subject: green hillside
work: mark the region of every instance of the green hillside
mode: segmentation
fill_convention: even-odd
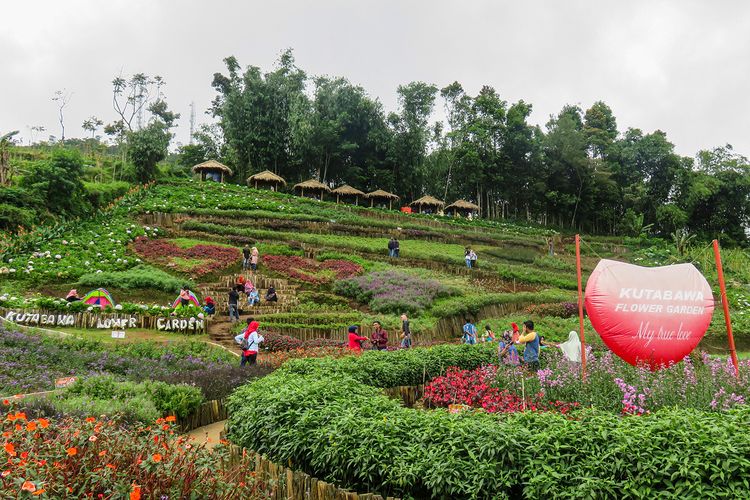
[[[576,321],[564,319],[576,314],[574,238],[547,229],[481,220],[410,214],[315,200],[234,185],[185,181],[159,184],[131,192],[111,208],[91,217],[37,229],[3,241],[0,307],[56,307],[53,298],[63,297],[69,289],[107,288],[126,311],[166,311],[182,285],[189,285],[201,301],[208,295],[216,300],[219,313],[214,323],[221,323],[227,312],[227,291],[241,273],[241,247],[257,246],[261,255],[259,271],[253,278],[262,295],[273,284],[280,298],[277,304],[262,303],[253,311],[268,329],[305,340],[320,338],[343,339],[348,324],[362,324],[364,332],[376,318],[388,329],[397,329],[400,312],[410,313],[413,329],[422,341],[449,340],[458,336],[463,316],[470,316],[501,331],[531,315],[549,339],[564,338]],[[716,284],[712,255],[703,245],[689,250],[684,257],[660,240],[584,236],[583,253],[584,280],[600,258],[615,258],[647,266],[692,260]],[[724,252],[735,328],[739,336],[749,333],[747,313],[748,256],[740,250]],[[468,270],[464,264],[464,249],[468,246],[478,254],[478,269]],[[724,326],[719,310],[709,331],[720,341]],[[386,245],[392,236],[400,242],[400,257],[390,259]],[[229,324],[209,331],[220,341],[228,342]],[[550,238],[554,245],[554,256],[547,254]]]

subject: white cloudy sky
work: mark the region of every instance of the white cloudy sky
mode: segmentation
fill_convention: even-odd
[[[168,103],[182,115],[176,139],[187,141],[190,101],[195,102],[198,123],[210,120],[203,112],[214,95],[210,85],[213,73],[223,70],[222,58],[234,54],[242,64],[270,69],[280,50],[293,47],[298,65],[310,74],[345,76],[380,99],[388,110],[396,109],[395,89],[400,84],[419,79],[442,87],[457,79],[472,94],[486,84],[494,86],[507,101],[522,99],[534,105],[533,122],[543,124],[567,102],[587,107],[601,99],[613,108],[621,131],[630,126],[648,131],[663,129],[681,154],[693,155],[697,150],[731,143],[739,153],[750,154],[750,1],[620,1],[600,0],[572,1],[314,0],[233,1],[83,0],[29,0],[4,4],[0,34],[0,133],[18,128],[27,142],[30,126],[44,125],[48,134],[60,135],[52,93],[62,87],[74,93],[66,111],[66,137],[81,135],[80,123],[92,114],[108,122],[115,118],[111,105],[111,79],[120,72],[158,74],[165,78]]]

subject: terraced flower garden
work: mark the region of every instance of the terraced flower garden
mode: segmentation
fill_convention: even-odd
[[[85,418],[92,417],[138,429],[135,435],[155,438],[144,424],[172,415],[180,424],[208,402],[230,396],[228,438],[275,461],[349,488],[406,498],[460,498],[577,496],[646,497],[664,489],[696,497],[713,490],[729,496],[747,489],[745,460],[723,465],[730,455],[741,456],[750,446],[743,434],[732,431],[750,423],[747,406],[749,366],[743,361],[740,379],[729,376],[722,314],[716,312],[700,351],[711,351],[654,374],[616,361],[586,321],[590,371],[588,383],[581,382],[578,367],[562,360],[553,346],[542,351],[542,370],[532,378],[498,362],[496,345],[457,346],[465,316],[499,332],[530,317],[549,342],[561,341],[578,328],[574,253],[571,238],[539,227],[421,215],[322,202],[238,186],[190,181],[152,185],[132,192],[108,210],[88,219],[39,228],[3,242],[0,251],[0,310],[34,314],[150,317],[153,325],[192,318],[206,321],[205,335],[171,332],[165,343],[113,338],[107,342],[58,337],[6,323],[0,330],[0,392],[6,396],[54,389],[56,380],[76,376],[77,382],[50,395],[8,401],[15,420],[38,426],[48,421],[60,440],[53,453],[12,428],[5,441],[41,460],[58,460],[68,472],[78,470],[106,496],[130,491],[123,477],[93,459],[84,473],[68,450],[94,457],[102,449],[68,436],[83,431],[124,450],[119,457],[131,457],[134,444],[118,431],[90,433]],[[583,266],[585,278],[603,257],[651,266],[692,260],[716,286],[712,260],[701,247],[680,256],[661,240],[585,236]],[[750,343],[750,265],[746,252],[729,250],[725,263],[735,330],[741,350]],[[168,426],[156,437],[167,440],[164,453],[155,448],[139,458],[148,472],[167,457],[171,467],[182,467],[198,453],[231,484],[238,485],[236,470],[219,456],[188,451]],[[249,315],[259,320],[265,338],[256,367],[240,369],[234,339]],[[357,324],[366,336],[377,319],[389,333],[390,352],[353,355],[345,348],[348,326]],[[28,482],[51,497],[59,494],[59,473],[45,469],[33,478],[13,455],[11,472],[0,481]],[[228,322],[228,292],[241,275],[260,291],[260,305],[240,303],[242,323]],[[62,299],[72,287],[84,291],[106,287],[117,303],[104,309]],[[192,306],[174,312],[171,303],[186,284],[202,303],[210,295],[217,305],[212,318]],[[408,313],[417,350],[397,350],[401,313]],[[241,248],[256,246],[261,256],[258,272],[241,270]],[[478,252],[478,269],[468,270],[463,259],[466,246]],[[400,240],[400,258],[388,258],[387,243],[392,236]],[[410,386],[408,405],[391,397],[398,386]],[[261,300],[270,286],[276,288],[278,303]],[[261,496],[259,482],[244,482],[245,491]],[[555,237],[555,255],[546,254],[549,237]],[[192,477],[206,479],[202,461]],[[457,415],[446,410],[448,405],[461,405]],[[541,478],[535,471],[541,466],[550,473]],[[121,460],[111,462],[119,471],[126,468]]]

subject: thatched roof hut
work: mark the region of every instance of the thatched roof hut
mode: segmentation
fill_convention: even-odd
[[[447,213],[452,211],[454,215],[460,213],[468,214],[480,211],[480,207],[473,203],[469,202],[465,200],[458,200],[444,208]]]
[[[218,182],[224,182],[225,176],[231,176],[233,172],[229,167],[215,160],[212,159],[198,164],[192,167],[192,171],[195,173],[200,173],[201,181],[210,180]]]
[[[356,206],[358,202],[359,197],[364,197],[365,193],[346,184],[333,190],[332,193],[336,195],[336,201],[338,204],[341,197],[354,197]]]
[[[392,209],[392,205],[393,201],[399,200],[398,196],[380,189],[379,189],[366,194],[365,197],[370,200],[370,207],[373,207],[375,203],[383,202],[387,201],[389,205],[389,209]]]
[[[444,206],[444,202],[434,197],[428,195],[421,198],[410,203],[410,206],[418,208],[419,213],[423,213],[426,208],[432,212],[437,212]]]
[[[282,187],[286,185],[286,181],[281,177],[269,170],[264,170],[264,171],[253,175],[247,178],[247,185],[257,189],[261,187],[269,188],[273,191],[277,191]]]
[[[296,184],[294,187],[295,190],[300,190],[300,195],[304,197],[306,189],[310,193],[318,193],[319,197],[322,201],[324,193],[332,191],[327,185],[326,185],[314,179],[309,179],[309,180]]]

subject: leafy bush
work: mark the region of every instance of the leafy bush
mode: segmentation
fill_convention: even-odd
[[[273,374],[238,389],[229,399],[231,439],[270,457],[351,488],[364,489],[386,495],[420,498],[456,498],[649,497],[663,495],[703,498],[712,496],[741,497],[746,494],[749,469],[750,436],[737,431],[750,423],[750,408],[745,406],[720,414],[673,408],[638,417],[625,417],[593,410],[575,412],[572,416],[555,413],[451,414],[443,410],[426,412],[403,407],[399,402],[387,398],[377,387],[419,383],[425,373],[429,379],[453,365],[474,369],[495,355],[493,346],[446,346],[389,353],[373,352],[336,359],[291,360]]]
[[[146,381],[141,383],[129,382],[120,382],[110,375],[83,378],[54,399],[66,400],[71,396],[76,397],[86,397],[111,403],[126,402],[134,398],[144,398],[151,402],[152,406],[163,416],[167,414],[174,414],[184,419],[204,401],[200,389],[186,385],[173,385],[156,381]],[[102,412],[110,415],[116,413],[116,408]],[[151,421],[147,418],[144,422]]]
[[[288,335],[279,334],[271,332],[267,332],[263,334],[264,338],[261,348],[270,352],[323,347],[344,347],[344,343],[333,339],[318,338],[304,341]]]
[[[89,201],[94,208],[102,208],[119,198],[125,195],[131,187],[129,183],[121,181],[107,183],[84,183],[87,197]]]
[[[185,285],[191,286],[193,284],[189,280],[181,279],[175,277],[155,267],[146,265],[140,265],[125,271],[107,271],[99,273],[90,273],[82,275],[78,280],[77,285],[94,288],[99,287],[115,287],[125,289],[151,289],[177,293]]]
[[[569,318],[578,315],[578,304],[571,302],[562,302],[558,303],[547,303],[530,305],[523,309],[526,314],[534,314],[540,316],[547,316],[563,318]]]

